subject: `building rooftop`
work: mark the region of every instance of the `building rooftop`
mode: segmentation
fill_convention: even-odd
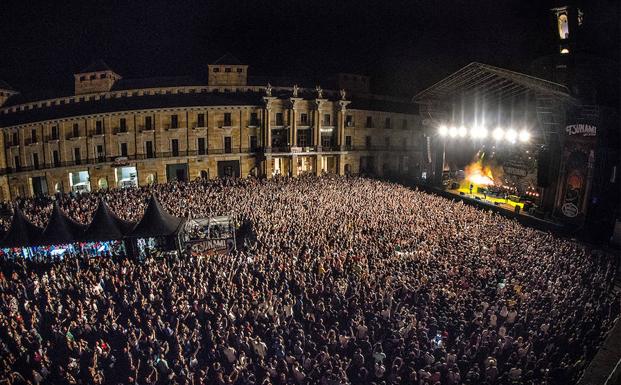
[[[222,65],[243,65],[246,63],[241,62],[238,58],[233,55],[229,53],[226,53],[215,61],[213,64]]]
[[[101,71],[114,71],[102,60],[96,60],[86,67],[79,72],[80,73],[98,72]]]
[[[67,103],[13,112],[9,114],[0,114],[0,126],[4,127],[55,119],[60,119],[69,117],[121,111],[146,110],[151,109],[183,107],[206,106],[262,105],[263,93],[253,92],[233,92],[229,93],[209,92],[196,93],[162,94],[155,95],[133,96],[102,98],[98,100],[83,101],[78,103]]]
[[[155,77],[149,78],[127,79],[121,79],[116,81],[111,89],[112,91],[119,90],[141,89],[152,88],[177,87],[207,85],[207,81],[194,78],[190,76],[172,76],[168,77]]]
[[[1,90],[10,91],[16,92],[16,90],[12,88],[9,84],[4,81],[0,79],[0,88]]]

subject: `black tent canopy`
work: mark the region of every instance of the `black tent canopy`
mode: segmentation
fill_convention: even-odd
[[[45,229],[43,232],[43,238],[46,244],[50,245],[59,244],[69,244],[81,240],[84,232],[87,226],[80,223],[71,218],[61,210],[57,203],[55,201],[52,212]]]
[[[110,209],[103,199],[100,202],[91,222],[85,232],[83,238],[86,241],[119,240],[128,235],[129,235],[135,226],[135,222],[127,221],[120,218],[113,212]]]
[[[136,226],[130,236],[140,238],[152,238],[172,235],[176,233],[182,224],[183,219],[171,215],[162,208],[155,196],[151,196],[150,200],[142,218]]]
[[[8,248],[12,247],[33,246],[39,245],[43,240],[43,229],[37,226],[27,219],[19,207],[16,206],[15,208],[13,217],[9,229],[1,243],[3,247]]]

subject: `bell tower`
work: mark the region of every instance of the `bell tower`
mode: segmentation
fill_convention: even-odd
[[[581,48],[581,32],[584,21],[584,14],[579,4],[579,0],[559,0],[556,7],[550,9],[552,17],[551,24],[554,39],[555,51],[554,56],[555,60],[554,81],[571,87],[573,82],[575,67],[575,57]]]
[[[553,17],[553,27],[555,32],[559,55],[567,56],[573,54],[578,47],[577,44],[580,38],[580,33],[584,20],[584,15],[582,10],[579,6],[577,1],[567,0],[564,5],[560,5],[551,9]]]

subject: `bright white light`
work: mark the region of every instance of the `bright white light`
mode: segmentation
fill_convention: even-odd
[[[499,127],[495,129],[492,134],[493,138],[498,141],[502,139],[504,136],[504,131]]]
[[[530,134],[528,131],[524,130],[521,130],[519,134],[519,138],[520,142],[528,142],[530,139]]]
[[[466,127],[462,126],[460,127],[458,132],[460,137],[465,137],[467,135],[467,131]]]
[[[517,138],[518,138],[518,132],[513,129],[508,129],[505,135],[505,139],[510,142],[513,143],[515,143]]]
[[[485,127],[479,126],[475,126],[471,131],[471,137],[474,139],[483,139],[487,137],[488,133],[487,129]]]
[[[455,126],[451,126],[449,129],[449,136],[453,138],[457,136],[458,135],[458,131],[456,127]]]
[[[448,133],[448,129],[446,125],[441,125],[438,130],[440,136],[445,137]]]

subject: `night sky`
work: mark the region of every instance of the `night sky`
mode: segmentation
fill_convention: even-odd
[[[337,71],[366,73],[372,76],[377,90],[392,94],[411,95],[471,61],[478,61],[517,70],[526,70],[533,59],[549,54],[554,50],[550,11],[552,1],[494,0],[324,1],[273,0],[267,1],[160,1],[156,0],[100,1],[56,1],[0,0],[0,78],[22,91],[53,89],[70,90],[73,84],[72,74],[100,57],[125,78],[182,75],[199,75],[206,70],[206,64],[228,51],[250,65],[250,74],[296,77],[312,80]],[[591,49],[599,55],[619,60],[619,0],[585,0],[585,20],[594,37]]]

